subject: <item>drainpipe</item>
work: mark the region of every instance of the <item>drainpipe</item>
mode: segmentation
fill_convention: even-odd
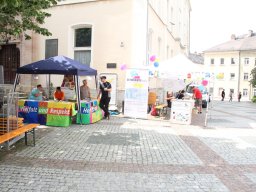
[[[149,18],[149,0],[145,0],[147,1],[146,4],[147,8],[146,19],[146,66],[150,65],[149,64],[149,58],[148,54],[149,48],[148,36],[148,32]]]
[[[241,53],[239,50],[239,57],[238,70],[238,95],[240,91],[240,78],[241,74],[240,76],[241,70]]]

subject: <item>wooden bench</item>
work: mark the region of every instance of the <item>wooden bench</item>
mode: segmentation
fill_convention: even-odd
[[[161,104],[154,107],[159,111],[159,117],[162,111],[162,114],[167,114],[167,105],[165,104]],[[164,111],[165,111],[165,112],[164,113]]]
[[[27,124],[22,127],[17,129],[4,134],[0,136],[0,144],[8,141],[14,138],[23,134],[24,132],[25,134],[25,145],[29,145],[27,143],[27,135],[29,132],[33,134],[33,146],[35,146],[35,128],[40,125],[38,124]]]

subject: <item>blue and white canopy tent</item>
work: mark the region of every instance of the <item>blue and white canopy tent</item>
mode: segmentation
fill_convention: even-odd
[[[56,57],[51,57],[47,59],[34,62],[18,68],[17,71],[15,80],[14,85],[14,91],[15,91],[18,81],[19,83],[20,74],[48,74],[49,76],[49,85],[50,83],[50,75],[52,74],[67,75],[73,75],[75,80],[75,87],[77,96],[78,110],[79,112],[81,107],[80,102],[80,88],[79,90],[80,85],[79,76],[95,76],[96,90],[97,88],[97,70],[93,69],[86,65],[79,63],[79,62],[64,56],[54,56]]]

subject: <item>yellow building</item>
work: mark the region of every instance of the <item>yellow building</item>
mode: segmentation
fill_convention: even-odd
[[[210,73],[214,74],[211,80],[210,85],[210,91],[215,99],[220,99],[222,90],[224,89],[226,94],[226,98],[228,101],[230,92],[234,93],[233,94],[233,99],[237,100],[239,92],[243,95],[241,100],[247,101],[256,95],[256,89],[251,86],[249,82],[251,70],[256,66],[256,33],[254,33],[250,29],[247,34],[239,36],[232,35],[231,40],[224,43],[216,46],[204,51],[204,64],[206,68]]]

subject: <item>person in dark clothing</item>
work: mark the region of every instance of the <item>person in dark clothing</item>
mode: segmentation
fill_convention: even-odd
[[[238,102],[240,102],[242,96],[241,92],[239,92],[238,97]]]
[[[109,103],[111,99],[111,92],[112,88],[110,83],[106,81],[106,76],[101,76],[100,79],[101,79],[100,88],[99,92],[98,97],[99,98],[101,94],[100,103],[99,105],[100,107],[104,112],[104,118],[109,120],[109,114],[110,116],[109,112],[108,107],[109,109]]]
[[[185,91],[184,90],[180,91],[181,92],[177,95],[177,99],[183,99],[184,97],[184,95]]]
[[[225,97],[225,91],[224,88],[221,94],[222,98],[222,101],[224,101]]]

